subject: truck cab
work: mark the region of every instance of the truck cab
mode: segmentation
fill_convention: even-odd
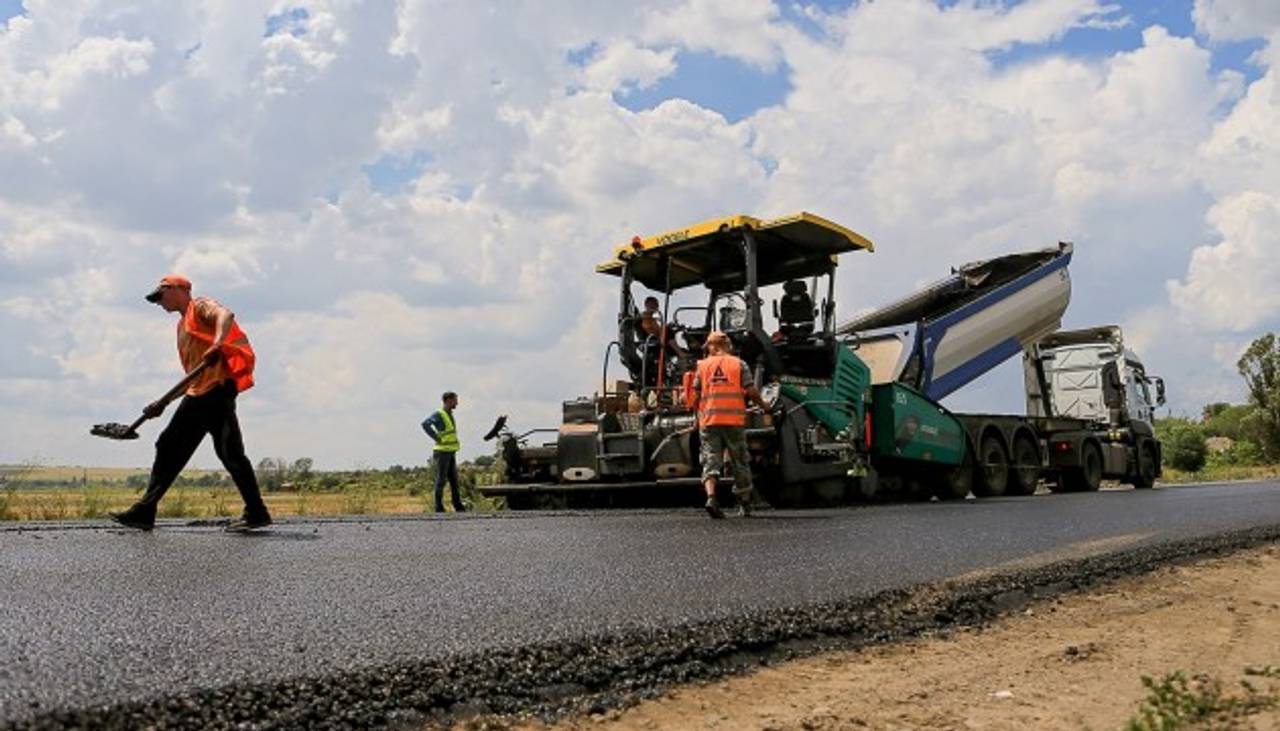
[[[1121,329],[1115,325],[1073,331],[1060,331],[1044,338],[1028,350],[1023,362],[1027,382],[1027,408],[1030,416],[1076,418],[1115,429],[1132,428],[1153,434],[1154,410],[1165,403],[1164,380],[1148,375],[1139,357],[1125,346]]]
[[[1024,370],[1028,416],[1041,422],[1040,432],[1046,434],[1050,466],[1057,472],[1059,486],[1067,490],[1095,490],[1100,479],[1115,479],[1149,489],[1161,473],[1162,446],[1154,434],[1154,411],[1165,403],[1164,380],[1149,375],[1139,357],[1125,346],[1122,329],[1115,325],[1052,333],[1024,350]]]

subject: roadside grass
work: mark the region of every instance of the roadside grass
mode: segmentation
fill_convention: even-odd
[[[18,488],[8,485],[0,487],[0,521],[78,520],[104,518],[108,513],[126,510],[140,496],[140,490],[120,485],[91,484],[83,488]],[[323,516],[361,514],[419,514],[432,512],[429,493],[416,490],[379,488],[365,484],[355,484],[331,490],[301,489],[295,492],[266,492],[262,496],[273,516]],[[238,515],[242,508],[239,492],[233,487],[203,488],[174,486],[160,503],[158,516],[170,518],[214,518]],[[463,496],[472,510],[487,512],[498,510],[498,504],[468,489]]]
[[[6,482],[0,492],[0,521],[18,520],[17,510],[16,506],[17,502],[17,489],[16,485],[10,482]]]
[[[1166,465],[1159,482],[1167,484],[1173,484],[1197,482],[1219,482],[1273,479],[1280,477],[1280,465],[1238,466],[1225,465],[1213,466],[1208,466],[1197,472],[1185,472]]]
[[[1187,676],[1183,671],[1172,672],[1157,680],[1149,676],[1141,677],[1148,694],[1139,708],[1124,727],[1125,731],[1176,731],[1180,729],[1241,729],[1253,727],[1246,721],[1254,715],[1280,707],[1280,690],[1276,681],[1280,680],[1280,667],[1269,666],[1245,668],[1238,688],[1224,689],[1220,680],[1206,675]]]
[[[384,470],[363,468],[347,471],[311,471],[310,460],[300,460],[282,473],[276,468],[286,460],[264,460],[257,471],[266,504],[274,516],[316,516],[432,513],[431,486],[434,477],[433,468],[393,466]],[[108,513],[122,511],[134,503],[147,484],[150,470],[142,468],[110,468],[43,465],[33,461],[24,464],[0,465],[0,521],[76,520],[105,518]],[[242,509],[240,495],[225,472],[218,470],[184,470],[159,505],[158,516],[169,518],[218,518],[239,515]],[[460,468],[463,498],[471,510],[490,513],[503,507],[501,501],[486,499],[475,490],[476,485],[495,481],[501,474],[490,466],[479,467],[465,462]]]

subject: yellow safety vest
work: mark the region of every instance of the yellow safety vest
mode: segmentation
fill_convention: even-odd
[[[457,435],[456,424],[450,413],[445,409],[439,409],[439,413],[446,427],[439,431],[437,442],[433,451],[446,452],[457,452],[460,448],[460,443]]]

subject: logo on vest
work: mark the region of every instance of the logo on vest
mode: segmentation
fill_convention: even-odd
[[[711,383],[716,384],[725,384],[729,383],[729,379],[719,364],[717,364],[711,376]]]

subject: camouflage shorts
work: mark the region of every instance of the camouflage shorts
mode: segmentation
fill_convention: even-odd
[[[729,454],[735,483],[735,494],[752,490],[752,479],[744,427],[711,426],[700,429],[702,476],[704,480],[711,477],[720,477],[724,471],[724,457],[726,450]]]

